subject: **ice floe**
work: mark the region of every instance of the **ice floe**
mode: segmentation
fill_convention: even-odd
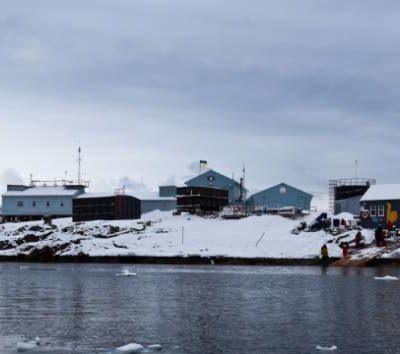
[[[144,348],[141,344],[135,343],[132,343],[116,348],[115,352],[116,351],[118,353],[130,354],[131,353],[137,353],[143,350]]]
[[[158,344],[151,344],[153,345],[149,345],[145,348],[152,351],[157,351],[162,350],[162,345]]]
[[[399,278],[394,276],[391,276],[387,275],[389,276],[378,277],[374,277],[375,280],[379,280],[394,281],[399,280]]]
[[[134,272],[131,272],[130,270],[126,268],[122,270],[121,273],[118,273],[115,275],[120,276],[135,276],[138,274]]]
[[[40,345],[40,339],[41,338],[37,337],[33,340],[25,342],[21,342],[17,343],[17,348],[16,346],[17,352],[23,352],[35,349]]]
[[[316,346],[316,349],[322,351],[334,351],[338,350],[337,346],[326,347],[320,346]]]

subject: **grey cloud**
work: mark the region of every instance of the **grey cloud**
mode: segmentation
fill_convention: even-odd
[[[214,1],[191,3],[184,1],[73,1],[57,3],[42,0],[33,2],[25,1],[23,6],[7,3],[0,15],[0,92],[4,93],[0,110],[1,120],[13,119],[18,126],[18,134],[24,136],[33,131],[40,137],[39,125],[49,132],[40,144],[34,140],[14,147],[19,165],[25,165],[22,150],[29,148],[39,152],[43,144],[48,155],[58,143],[74,145],[80,139],[99,155],[88,163],[88,173],[100,180],[111,180],[110,170],[117,176],[127,175],[137,181],[142,174],[152,189],[171,174],[179,181],[185,179],[187,162],[197,157],[212,160],[213,166],[229,174],[246,160],[251,183],[261,188],[281,180],[324,189],[328,178],[352,174],[352,161],[359,158],[363,174],[385,181],[394,180],[393,175],[385,172],[385,167],[395,165],[400,95],[397,79],[400,72],[398,40],[400,29],[397,23],[400,7],[396,1],[381,3],[360,0],[330,2],[310,1],[255,1],[251,3]],[[13,166],[12,161],[4,160],[5,166]],[[62,171],[61,162],[56,162],[57,169]],[[157,173],[162,165],[163,177]],[[35,158],[30,164],[41,164]],[[8,134],[17,133],[6,127]]]

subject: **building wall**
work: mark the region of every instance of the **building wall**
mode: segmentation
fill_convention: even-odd
[[[115,196],[101,197],[95,197],[75,198],[73,201],[73,221],[107,220],[139,219],[141,214],[140,211],[140,203],[139,199],[125,195],[113,195]]]
[[[152,200],[141,200],[141,214],[156,210],[167,211],[171,211],[175,209],[176,209],[177,205],[176,199],[156,199]]]
[[[335,201],[334,209],[334,213],[337,214],[344,212],[352,213],[353,214],[358,216],[360,213],[360,202],[361,196],[358,196],[346,199],[338,200]]]
[[[228,189],[229,195],[229,202],[232,203],[240,198],[240,185],[235,181],[227,177],[212,170],[206,172],[184,183],[188,186],[209,187],[219,188],[223,188]],[[243,200],[246,200],[247,195],[247,191],[243,187]]]
[[[40,215],[71,216],[72,214],[72,196],[2,196],[2,208],[3,216],[11,215],[14,216]],[[22,206],[18,205],[22,202]]]
[[[257,193],[251,196],[248,201],[248,206],[260,206],[268,208],[277,208],[287,206],[292,206],[306,210],[310,210],[310,206],[312,198],[312,195],[290,186],[284,183],[282,183],[275,186],[265,190]]]
[[[159,186],[159,197],[176,197],[177,189],[177,187],[175,186]]]
[[[376,228],[380,224],[384,227],[386,227],[389,220],[391,221],[393,225],[400,227],[399,217],[400,215],[400,200],[385,200],[383,201],[369,201],[361,202],[361,211],[360,218],[361,226],[365,228]],[[371,210],[374,206],[376,211],[376,216],[371,215]],[[379,214],[378,211],[378,206],[383,213]]]

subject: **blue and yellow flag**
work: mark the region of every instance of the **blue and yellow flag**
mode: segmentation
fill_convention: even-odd
[[[200,166],[205,167],[203,166],[207,166],[207,161],[205,160],[200,160]]]

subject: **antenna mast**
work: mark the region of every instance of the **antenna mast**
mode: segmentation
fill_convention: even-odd
[[[358,160],[355,160],[355,177],[358,178],[358,167],[359,163]]]
[[[81,184],[81,164],[82,160],[81,155],[81,148],[79,145],[78,150],[78,184]]]

